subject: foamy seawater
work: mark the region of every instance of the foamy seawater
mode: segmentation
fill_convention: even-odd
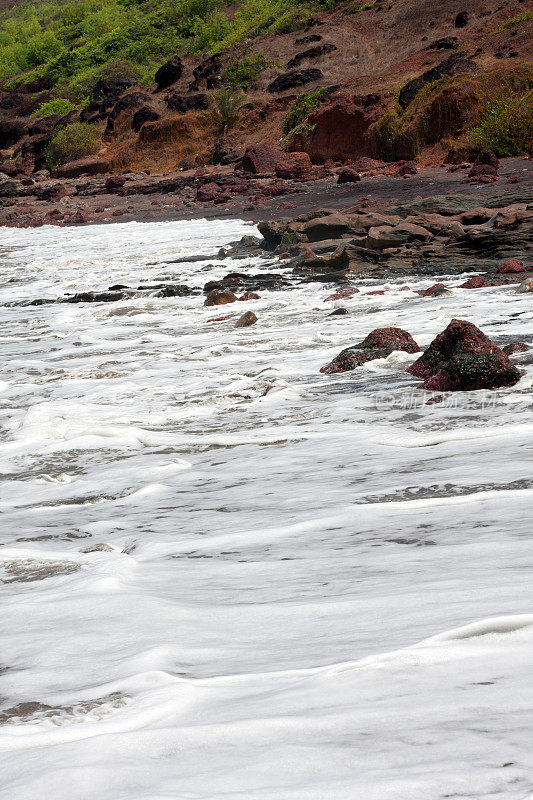
[[[471,320],[499,344],[520,340],[532,343],[531,295],[516,295],[513,287],[454,289],[463,280],[443,277],[452,294],[428,299],[414,293],[436,280],[367,281],[351,299],[324,303],[332,288],[315,282],[281,292],[260,291],[261,300],[221,308],[205,308],[202,295],[180,298],[135,297],[115,303],[9,306],[12,302],[163,280],[198,287],[229,272],[281,271],[274,259],[217,260],[218,248],[256,230],[245,221],[202,221],[0,231],[0,451],[2,476],[0,554],[1,639],[0,658],[0,797],[13,800],[413,800],[533,797],[531,667],[533,654],[532,539],[533,360],[528,352],[512,357],[524,374],[516,386],[492,392],[459,393],[433,405],[404,368],[417,357],[400,352],[342,375],[321,375],[318,370],[343,348],[362,340],[372,329],[391,325],[406,328],[423,348],[455,317]],[[252,328],[235,329],[235,319],[211,323],[212,318],[250,309],[260,318]],[[336,304],[349,308],[350,316],[327,316]],[[205,261],[170,263],[200,253]]]

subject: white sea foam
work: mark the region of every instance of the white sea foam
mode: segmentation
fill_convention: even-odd
[[[533,504],[531,394],[533,371],[528,352],[513,357],[525,376],[509,390],[457,394],[431,406],[405,368],[416,356],[398,352],[346,375],[322,376],[318,368],[376,327],[401,326],[424,347],[454,317],[470,319],[498,342],[531,339],[531,301],[507,287],[463,291],[427,299],[399,287],[423,288],[436,281],[404,278],[385,284],[386,295],[364,296],[379,284],[362,281],[362,292],[339,302],[323,302],[330,290],[317,283],[263,296],[238,310],[254,309],[260,321],[250,329],[235,329],[233,320],[209,322],[218,312],[202,306],[202,297],[130,299],[110,304],[12,306],[17,301],[126,284],[181,282],[197,287],[230,271],[251,272],[284,268],[265,259],[217,260],[218,248],[255,230],[243,221],[202,221],[1,231],[0,274],[1,547],[0,750],[2,800],[343,800],[526,799],[532,792],[530,671],[533,651],[531,508]],[[339,304],[350,309],[350,316],[326,316]],[[197,253],[206,260],[171,263]]]

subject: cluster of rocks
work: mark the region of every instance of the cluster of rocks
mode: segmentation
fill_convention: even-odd
[[[514,385],[521,379],[521,372],[509,361],[509,354],[527,349],[527,345],[516,342],[502,350],[471,322],[456,319],[452,319],[448,326],[432,342],[419,358],[406,369],[408,373],[422,380],[421,388],[432,391],[469,391],[483,389],[493,389]],[[375,329],[360,343],[344,349],[328,364],[321,368],[321,372],[331,374],[350,371],[369,361],[386,357],[394,351],[402,351],[413,354],[419,352],[420,348],[408,332],[398,328]]]
[[[394,206],[365,201],[355,207],[341,211],[322,209],[291,219],[287,217],[260,222],[259,229],[264,238],[264,247],[278,253],[287,252],[292,258],[290,263],[297,274],[319,275],[335,273],[346,278],[368,272],[374,273],[378,276],[397,273],[435,274],[479,271],[479,257],[483,253],[483,267],[496,278],[523,271],[517,261],[531,253],[533,238],[533,205],[530,191],[509,190],[484,197],[484,206],[476,206],[477,197],[470,195],[420,199]],[[504,258],[511,263],[497,267]]]

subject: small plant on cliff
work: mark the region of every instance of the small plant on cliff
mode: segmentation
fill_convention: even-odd
[[[234,64],[226,69],[223,74],[222,79],[223,83],[237,88],[246,89],[256,81],[262,71],[275,63],[268,59],[262,54],[254,54]]]
[[[76,105],[69,100],[62,98],[56,98],[40,105],[34,114],[45,117],[59,114],[61,115],[65,115],[76,109]]]
[[[84,123],[72,123],[59,131],[51,140],[46,153],[46,163],[52,170],[69,161],[95,154],[101,146],[101,134],[95,127]]]
[[[328,93],[326,88],[322,88],[305,92],[299,95],[290,108],[282,123],[282,131],[285,136],[292,138],[297,128],[306,124],[310,113],[321,105],[327,99]]]
[[[520,13],[503,23],[497,30],[493,31],[491,35],[495,35],[517,27],[527,21],[533,19],[533,12],[529,11],[524,12]]]
[[[531,93],[519,99],[512,97],[500,97],[487,102],[481,123],[470,131],[468,139],[473,147],[486,147],[492,150],[500,157],[506,157],[523,155],[531,148],[533,140],[533,94]]]
[[[224,136],[228,131],[236,126],[240,120],[244,109],[248,104],[245,94],[241,91],[237,91],[231,87],[224,87],[213,95],[211,112],[210,116],[215,125],[218,136]]]

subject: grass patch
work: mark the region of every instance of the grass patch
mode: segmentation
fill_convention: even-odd
[[[64,98],[58,98],[41,104],[34,113],[38,116],[46,117],[59,114],[62,115],[66,115],[77,108],[77,106],[69,100]]]
[[[492,36],[505,32],[505,31],[513,29],[530,20],[533,19],[533,12],[529,11],[519,13],[512,18],[503,23],[499,28],[491,33]]]
[[[230,66],[224,70],[222,77],[222,83],[235,88],[239,88],[245,90],[256,81],[263,70],[275,64],[261,54],[253,54]]]
[[[487,101],[480,124],[474,127],[468,134],[468,141],[474,147],[485,147],[491,149],[500,157],[507,157],[523,155],[531,149],[533,141],[533,96],[530,92],[527,96],[517,99],[504,96],[493,98]]]

